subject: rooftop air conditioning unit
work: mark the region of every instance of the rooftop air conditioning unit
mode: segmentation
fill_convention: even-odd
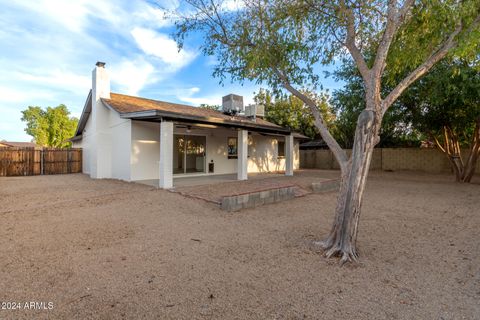
[[[264,105],[256,104],[252,104],[245,107],[245,116],[247,117],[254,118],[259,117],[263,118],[265,115],[265,107]]]
[[[231,114],[234,115],[243,112],[244,108],[243,101],[243,97],[238,95],[232,94],[231,94],[224,96],[222,99],[222,109],[223,113],[227,114]]]

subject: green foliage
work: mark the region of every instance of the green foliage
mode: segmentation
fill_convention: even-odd
[[[356,43],[365,57],[377,48],[384,31],[387,20],[387,1],[372,0],[342,1],[317,1],[305,0],[289,1],[247,0],[239,1],[239,10],[228,10],[222,0],[205,1],[201,0],[185,0],[189,5],[187,14],[179,14],[176,20],[176,40],[181,48],[188,34],[199,33],[205,37],[201,49],[205,55],[216,56],[218,63],[214,69],[214,75],[225,81],[227,75],[234,81],[242,81],[246,79],[266,84],[275,91],[282,89],[282,81],[276,72],[280,71],[287,76],[290,84],[302,88],[316,89],[319,85],[318,65],[329,64],[335,59],[350,61],[344,43],[347,33],[347,17],[344,9],[353,9],[355,24]],[[422,0],[414,2],[412,13],[401,27],[389,51],[388,60],[392,76],[396,78],[396,74],[404,74],[416,67],[435,51],[455,29],[461,20],[464,29],[457,38],[459,45],[455,51],[455,55],[470,56],[478,54],[480,36],[478,28],[469,28],[480,9],[480,0]],[[397,7],[401,6],[405,1],[399,1]],[[374,59],[366,59],[371,63]]]
[[[22,121],[26,122],[26,126],[25,131],[32,136],[37,144],[42,146],[63,148],[64,147],[68,147],[72,144],[66,140],[74,136],[78,121],[75,117],[70,117],[70,113],[65,105],[62,104],[54,108],[48,106],[45,110],[37,106],[29,106],[26,110],[22,111]]]
[[[461,146],[468,147],[471,142],[476,120],[480,117],[480,72],[471,66],[472,64],[457,59],[452,61],[447,60],[434,67],[430,73],[412,86],[401,96],[398,102],[398,107],[403,110],[406,119],[411,123],[413,128],[417,129],[431,139],[436,138],[442,142],[444,126],[450,128],[458,139]]]
[[[261,88],[254,98],[255,103],[265,105],[265,117],[267,121],[289,128],[311,138],[317,138],[319,134],[314,122],[315,122],[314,118],[310,110],[297,96],[282,94],[275,96],[269,91]],[[331,107],[328,103],[328,97],[325,95],[319,95],[311,93],[307,93],[307,95],[316,101],[325,120],[329,126],[333,126],[334,115],[331,111]]]
[[[461,144],[465,147],[471,142],[471,138],[475,125],[475,121],[480,115],[480,72],[474,67],[475,63],[469,63],[456,59],[449,59],[438,64],[424,77],[410,86],[399,99],[392,108],[388,109],[383,120],[380,136],[381,140],[379,145],[384,147],[417,146],[421,140],[435,138],[442,140],[444,126],[451,128],[457,135]],[[360,76],[353,65],[347,65],[336,73],[338,78],[347,82],[344,88],[333,93],[332,103],[334,111],[337,115],[334,134],[337,140],[343,147],[350,148],[353,144],[353,140],[358,116],[365,107],[365,95]],[[383,91],[388,91],[392,88],[385,86]]]
[[[336,71],[335,75],[337,79],[345,81],[345,86],[341,89],[334,91],[332,97],[332,106],[333,110],[337,116],[335,122],[333,134],[338,143],[344,148],[352,148],[353,144],[358,116],[366,108],[365,96],[365,92],[361,77],[354,64],[348,63]],[[405,122],[404,113],[398,108],[389,108],[385,114],[380,132],[380,138],[379,147],[400,147],[419,146],[421,137],[417,130],[412,130],[408,122]],[[391,88],[385,88],[387,92]]]
[[[216,111],[220,111],[221,110],[221,106],[217,105],[201,104],[200,103],[200,108],[212,110]]]
[[[390,49],[387,61],[389,75],[386,80],[391,82],[402,78],[410,71],[419,65],[438,49],[441,45],[457,27],[462,26],[462,31],[456,38],[458,45],[450,52],[449,57],[455,57],[464,59],[473,60],[477,58],[480,51],[480,30],[477,25],[475,28],[471,28],[472,22],[479,15],[480,9],[480,1],[476,0],[467,0],[463,1],[451,0],[424,0],[415,2],[410,20],[401,27],[394,40]]]

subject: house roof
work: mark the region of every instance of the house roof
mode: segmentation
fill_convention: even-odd
[[[4,141],[0,141],[0,147],[7,146],[5,147],[23,148],[27,147],[32,148],[39,148],[40,146],[35,143],[31,142],[18,142]]]
[[[258,131],[281,134],[291,133],[290,129],[275,124],[260,118],[253,119],[242,116],[231,116],[218,111],[185,105],[131,96],[115,93],[110,93],[110,99],[101,99],[106,106],[119,113],[122,118],[137,120],[152,121],[170,120],[177,121],[197,123],[202,123],[241,128]],[[76,136],[70,140],[74,141],[80,139],[92,107],[90,92],[84,107],[77,129]]]
[[[322,140],[324,139],[320,139],[318,140],[314,140],[306,142],[300,144],[300,149],[323,149],[328,148],[327,144]]]
[[[202,120],[210,123],[219,124],[230,124],[248,127],[269,128],[269,129],[280,130],[288,133],[290,130],[267,121],[260,118],[252,119],[242,116],[231,116],[218,111],[185,105],[125,95],[121,94],[111,93],[111,99],[102,99],[102,102],[111,107],[126,118],[144,118],[153,115],[160,116],[164,118],[175,119],[181,119]]]

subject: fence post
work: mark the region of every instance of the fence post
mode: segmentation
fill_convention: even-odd
[[[44,175],[44,148],[41,149],[40,159],[41,157],[40,168],[40,174],[43,175]]]

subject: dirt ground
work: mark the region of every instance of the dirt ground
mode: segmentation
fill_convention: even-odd
[[[288,201],[233,213],[222,212],[216,205],[143,185],[109,180],[92,180],[82,174],[68,175],[0,178],[0,302],[53,302],[52,310],[0,310],[0,319],[36,318],[65,319],[418,319],[480,319],[480,182],[462,185],[454,183],[451,176],[414,173],[372,172],[368,182],[360,225],[358,244],[362,255],[360,264],[339,267],[336,260],[326,260],[311,243],[326,235],[332,222],[336,193],[312,194]],[[312,170],[298,175],[295,179],[329,178],[337,172]]]

